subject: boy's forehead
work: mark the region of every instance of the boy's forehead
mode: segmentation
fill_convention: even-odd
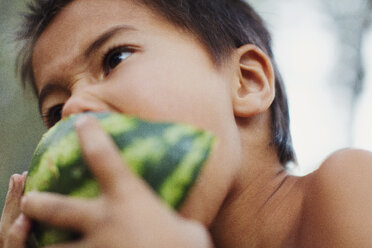
[[[173,31],[177,29],[160,15],[141,4],[140,1],[128,0],[74,0],[61,10],[57,15],[47,26],[38,39],[36,43],[35,49],[37,49],[37,45],[41,43],[50,43],[51,37],[60,38],[59,40],[64,42],[73,40],[74,42],[94,37],[98,33],[111,28],[114,26],[123,25],[131,26],[135,29],[147,32],[153,30],[155,26],[160,27],[165,30]]]
[[[149,39],[152,33],[159,32],[165,33],[177,31],[176,27],[166,21],[159,15],[147,8],[131,0],[75,0],[66,6],[52,21],[46,28],[37,41],[34,47],[32,61],[35,76],[36,82],[40,81],[39,74],[39,70],[44,69],[49,66],[55,66],[50,62],[69,61],[74,61],[101,35],[119,26],[126,26],[130,30],[135,31],[126,33],[128,36],[141,33],[146,34]]]
[[[95,33],[116,24],[125,24],[145,27],[161,19],[156,17],[149,9],[134,3],[128,0],[75,0],[62,9],[47,26],[41,35],[38,40],[43,40],[44,36],[49,36],[48,33],[52,36],[58,35],[71,38],[71,34],[76,36],[80,33],[84,33],[83,37],[87,37],[87,34],[91,33]]]

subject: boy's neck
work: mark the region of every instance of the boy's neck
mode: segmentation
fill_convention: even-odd
[[[293,230],[299,225],[303,195],[299,182],[299,178],[288,175],[284,167],[280,164],[275,147],[268,147],[267,145],[271,138],[265,131],[252,130],[255,132],[255,136],[253,136],[247,132],[241,133],[242,143],[242,147],[246,152],[242,159],[242,165],[235,179],[234,185],[230,191],[217,217],[211,227],[212,234],[218,244],[223,244],[219,247],[287,247],[291,246],[293,234]],[[258,138],[252,141],[252,136]],[[230,246],[222,246],[227,243]]]
[[[295,240],[294,230],[298,229],[302,207],[303,194],[301,187],[297,187],[300,182],[298,178],[288,175],[285,169],[275,173],[266,173],[255,180],[250,180],[246,178],[246,184],[241,184],[239,188],[235,188],[227,198],[220,210],[220,211],[211,228],[212,234],[218,244],[229,244],[229,246],[218,246],[222,247],[293,247]]]

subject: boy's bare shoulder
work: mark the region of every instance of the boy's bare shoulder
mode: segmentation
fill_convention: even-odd
[[[308,177],[314,182],[312,183],[324,183],[332,187],[326,187],[330,189],[341,186],[343,189],[346,183],[354,183],[361,186],[368,186],[359,184],[367,183],[369,188],[372,183],[371,177],[372,173],[372,152],[367,151],[363,150],[351,149],[345,149],[336,152],[327,158],[317,170]]]
[[[301,228],[301,247],[372,247],[372,153],[361,150],[353,150],[349,149],[339,151],[330,156],[321,166],[318,170],[304,178],[306,182],[303,217]]]

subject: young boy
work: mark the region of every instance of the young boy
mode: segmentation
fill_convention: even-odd
[[[163,205],[142,180],[136,177],[127,170],[113,144],[92,118],[80,119],[76,127],[86,160],[103,188],[102,196],[94,200],[72,199],[59,195],[44,193],[31,193],[21,197],[25,176],[13,175],[0,225],[1,248],[23,248],[30,226],[30,218],[56,225],[74,229],[83,233],[82,239],[74,243],[52,246],[56,248],[99,247],[337,247],[372,247],[372,154],[365,151],[345,150],[331,155],[316,172],[301,178],[288,175],[283,166],[294,158],[289,131],[288,114],[285,92],[271,52],[269,35],[261,20],[247,4],[240,0],[66,0],[44,1],[38,0],[28,17],[23,35],[28,41],[23,52],[23,78],[32,80],[46,125],[51,126],[61,118],[84,111],[115,111],[151,120],[184,122],[212,131],[220,141],[179,213],[175,213]]]

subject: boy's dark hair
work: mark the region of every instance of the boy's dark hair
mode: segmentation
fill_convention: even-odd
[[[220,65],[231,53],[234,49],[246,44],[255,44],[268,55],[269,55],[274,65],[275,77],[276,96],[271,107],[271,126],[272,138],[271,145],[276,146],[278,157],[283,165],[290,161],[295,161],[295,155],[293,150],[289,126],[289,115],[286,95],[283,82],[274,60],[273,53],[271,49],[271,37],[259,15],[243,0],[132,0],[153,10],[178,27],[182,28],[196,36],[208,50],[216,65]],[[29,11],[24,17],[24,21],[21,29],[17,35],[18,40],[26,41],[25,42],[18,56],[17,63],[19,67],[23,83],[30,82],[35,90],[31,57],[34,45],[41,34],[54,17],[68,4],[74,0],[35,0],[27,5]]]

